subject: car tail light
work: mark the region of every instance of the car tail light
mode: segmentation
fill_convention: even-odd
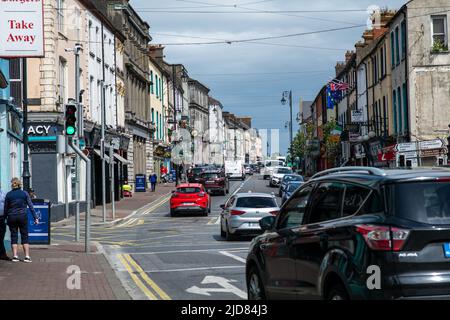
[[[235,210],[231,210],[230,213],[232,215],[241,215],[246,213],[245,211]]]
[[[270,211],[272,212],[268,212],[273,215],[278,215],[279,213],[279,211]]]
[[[403,247],[409,235],[409,230],[386,226],[364,225],[358,225],[356,231],[361,234],[364,238],[367,244],[371,249],[379,251],[400,251]]]
[[[199,195],[199,197],[204,197],[205,195],[205,193],[204,192],[200,192]]]

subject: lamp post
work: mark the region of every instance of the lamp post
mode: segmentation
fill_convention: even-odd
[[[292,101],[292,91],[284,91],[282,95],[282,97],[281,101],[282,105],[286,105],[287,101],[287,99],[289,99],[290,115],[289,127],[290,135],[290,145],[289,152],[292,153],[293,147],[293,120]]]

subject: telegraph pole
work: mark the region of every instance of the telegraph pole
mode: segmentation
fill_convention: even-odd
[[[77,107],[78,116],[77,127],[77,133],[78,139],[76,139],[75,144],[80,149],[80,141],[83,137],[83,130],[84,130],[82,122],[83,116],[83,111],[80,104],[80,56],[81,44],[76,44],[74,53],[75,55],[75,100]],[[75,221],[76,235],[76,240],[78,243],[80,236],[80,178],[81,172],[80,168],[81,164],[80,157],[77,153],[76,160],[76,217]],[[86,199],[87,206],[90,199]],[[87,216],[87,210],[86,213]]]
[[[101,144],[102,176],[102,206],[103,222],[106,222],[106,180],[105,182],[106,174],[105,151],[105,123],[106,119],[105,100],[105,65],[104,58],[105,60],[104,49],[104,44],[103,40],[104,34],[103,23],[101,26],[102,48],[102,74],[101,91],[102,89],[101,96]]]
[[[173,92],[173,98],[174,118],[174,129],[172,135],[173,137],[174,135],[174,134],[177,129],[177,116],[176,97],[176,68],[175,64],[172,64],[172,74],[173,80],[172,78]],[[179,183],[178,175],[178,171],[179,167],[178,164],[174,163],[175,169],[176,170],[175,173],[176,176],[175,181],[176,187]]]

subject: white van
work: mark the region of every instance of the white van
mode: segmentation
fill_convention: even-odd
[[[228,177],[230,179],[238,179],[245,180],[245,173],[244,162],[239,160],[235,161],[225,161],[225,173]]]
[[[274,168],[282,166],[284,166],[284,162],[281,160],[266,160],[264,163],[264,167],[262,173],[263,171],[263,176],[264,180],[268,179],[272,175]]]

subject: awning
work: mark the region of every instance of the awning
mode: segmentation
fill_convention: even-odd
[[[94,153],[97,154],[101,159],[101,152],[99,150],[95,149],[94,148]],[[105,161],[109,163],[110,163],[110,158],[109,156],[105,154]]]
[[[131,164],[131,161],[130,161],[115,153],[114,154],[115,159],[116,159],[122,163],[122,164],[127,165]]]

